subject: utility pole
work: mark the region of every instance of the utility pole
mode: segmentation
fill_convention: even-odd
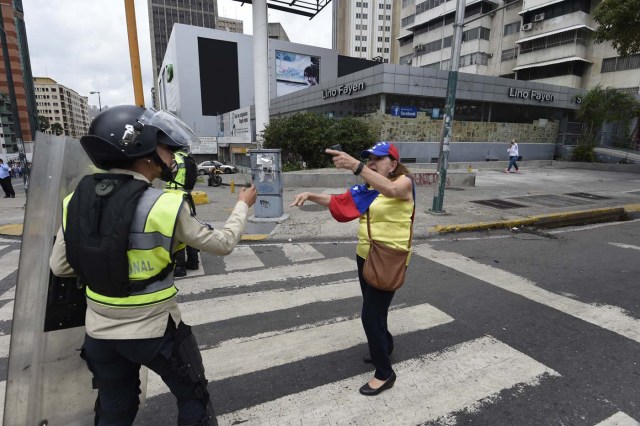
[[[437,194],[434,196],[432,208],[428,211],[435,214],[444,213],[443,206],[449,152],[452,133],[459,65],[464,20],[465,4],[465,0],[457,0],[456,12],[452,48],[451,63],[449,72],[443,120],[443,128],[438,165],[438,177]]]
[[[132,75],[135,103],[137,106],[144,107],[144,99],[141,73],[139,49],[138,44],[137,31],[134,0],[124,0],[128,37],[130,55]]]

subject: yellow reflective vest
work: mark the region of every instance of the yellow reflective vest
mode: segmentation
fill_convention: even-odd
[[[177,167],[177,172],[175,177],[172,182],[169,182],[165,185],[167,189],[178,190],[184,191],[186,180],[186,167],[184,157],[188,155],[187,153],[180,151],[176,151],[174,155],[174,159],[176,163]]]
[[[173,267],[167,274],[165,269],[169,268],[173,261],[172,251],[177,220],[183,201],[183,195],[164,191],[154,188],[149,188],[143,193],[138,202],[129,233],[129,247],[127,254],[129,265],[129,279],[134,289],[128,297],[108,297],[91,290],[91,283],[86,283],[86,297],[97,303],[117,307],[134,307],[159,303],[175,297],[177,290],[173,282]],[[64,231],[66,227],[67,211],[68,205],[73,193],[63,200],[63,215],[62,222]],[[135,286],[145,281],[150,281],[147,285],[140,289],[141,285]]]

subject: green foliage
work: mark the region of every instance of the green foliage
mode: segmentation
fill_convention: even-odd
[[[41,132],[45,132],[50,127],[50,123],[49,119],[45,116],[41,115],[38,116],[39,129]]]
[[[607,122],[619,122],[623,127],[628,127],[630,119],[639,115],[640,109],[640,104],[629,94],[610,88],[604,89],[599,85],[589,91],[583,98],[576,115],[584,124],[583,131],[578,146],[574,152],[574,159],[581,161],[594,161],[593,149],[597,143],[599,133],[603,125]]]
[[[52,133],[58,136],[64,133],[64,130],[61,124],[56,122],[56,123],[51,124],[50,128]]]
[[[581,141],[575,148],[573,151],[573,160],[576,161],[591,162],[595,162],[594,144],[587,141]]]
[[[595,34],[595,41],[599,43],[604,42],[610,42],[621,56],[626,56],[640,52],[640,0],[603,0],[598,6],[594,12],[594,19],[599,25]]]
[[[375,134],[366,123],[354,118],[335,119],[312,113],[304,112],[299,112],[289,116],[273,119],[263,133],[265,148],[282,148],[283,171],[292,170],[299,170],[304,162],[307,168],[322,168],[331,165],[331,157],[323,152],[327,148],[340,143],[344,151],[357,158],[362,150],[371,146],[376,140]]]

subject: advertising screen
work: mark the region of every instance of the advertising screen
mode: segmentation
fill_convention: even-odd
[[[276,50],[275,54],[276,84],[276,96],[281,96],[311,86],[318,84],[320,81],[319,68],[320,58],[318,57],[283,51]]]

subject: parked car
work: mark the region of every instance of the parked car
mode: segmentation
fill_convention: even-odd
[[[212,161],[205,161],[199,164],[198,165],[198,174],[203,175],[210,173],[211,170],[215,168],[219,168],[222,172],[226,174],[233,173],[237,173],[238,171],[237,167],[233,165],[226,165],[214,160]]]

